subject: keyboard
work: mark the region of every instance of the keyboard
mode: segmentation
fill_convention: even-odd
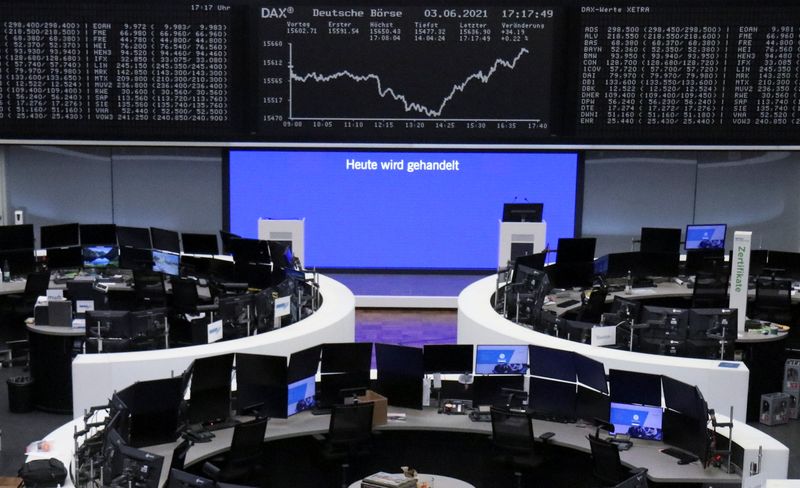
[[[672,447],[668,447],[661,450],[661,452],[677,459],[678,459],[680,464],[687,464],[698,460],[699,458],[694,455]]]
[[[559,308],[566,308],[579,303],[579,301],[575,300],[568,300],[555,304]]]

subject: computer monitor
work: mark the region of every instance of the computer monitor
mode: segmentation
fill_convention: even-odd
[[[163,338],[166,330],[168,310],[165,308],[152,308],[154,309],[139,310],[130,312],[130,338],[148,339],[153,342],[148,346],[151,348],[163,348],[165,344]]]
[[[372,343],[364,342],[360,343],[326,343],[322,345],[321,364],[321,373],[339,373],[370,372],[372,353]]]
[[[79,223],[71,223],[69,224],[63,224],[40,227],[40,247],[45,249],[63,247],[76,246],[80,244]]]
[[[620,403],[612,401],[610,405],[610,423],[614,424],[616,434],[627,434],[631,437],[649,440],[660,441],[663,439],[662,419],[663,413],[661,406],[654,406]]]
[[[595,255],[596,238],[559,238],[556,259],[556,264],[569,264],[593,262]]]
[[[685,269],[687,275],[694,275],[701,271],[708,272],[726,272],[725,254],[724,249],[707,248],[701,249],[688,250],[686,254]]]
[[[662,385],[665,405],[667,409],[674,411],[695,419],[705,419],[707,414],[705,407],[705,403],[697,387],[692,385],[687,384],[666,376],[662,376]]]
[[[320,361],[322,350],[322,345],[317,345],[303,350],[292,353],[289,358],[288,375],[288,380],[290,383],[302,380],[309,377],[316,375],[319,370]]]
[[[738,313],[737,309],[716,308],[695,308],[689,310],[689,339],[718,339],[723,338],[731,342],[736,340],[738,332]],[[732,343],[730,349],[733,350]]]
[[[215,255],[219,254],[219,248],[216,235],[212,234],[182,233],[181,238],[184,253],[193,254],[198,254]]]
[[[117,246],[107,245],[82,246],[82,264],[84,268],[93,269],[115,268],[119,267],[120,261],[120,251]]]
[[[124,445],[119,445],[119,454],[122,458],[122,462],[123,472],[128,482],[124,483],[125,485],[136,486],[142,488],[158,488],[160,476],[163,465],[164,457],[132,447]]]
[[[288,389],[287,374],[287,358],[280,356],[276,356],[236,353],[236,377],[238,410],[240,414],[264,416],[272,418],[286,418],[287,414]]]
[[[800,279],[800,253],[795,252],[773,251],[769,251],[767,265],[768,268],[781,270],[780,276],[795,279]]]
[[[543,203],[505,203],[503,207],[502,222],[542,222],[543,212]]]
[[[375,343],[375,350],[377,373],[377,379],[376,386],[377,392],[386,397],[390,405],[406,408],[422,409],[422,381],[424,374],[424,365],[423,352],[421,348],[387,344]]]
[[[113,479],[121,473],[123,468],[122,457],[119,453],[119,447],[126,444],[126,440],[122,436],[117,429],[112,419],[106,426],[103,431],[103,438],[102,457],[103,461],[102,470],[104,479]]]
[[[288,269],[294,266],[293,260],[294,256],[291,247],[291,241],[281,241],[271,240],[267,242],[270,252],[271,259],[274,265],[281,269]]]
[[[174,231],[151,227],[150,229],[150,233],[152,241],[152,248],[157,250],[166,251],[174,253],[180,253],[180,243],[179,234]]]
[[[316,400],[318,408],[323,409],[328,409],[337,404],[343,403],[346,397],[352,396],[352,392],[364,391],[368,388],[370,383],[369,372],[359,371],[360,372],[342,373],[322,373],[320,377],[320,387]]]
[[[597,325],[593,323],[575,320],[565,320],[564,322],[563,329],[566,333],[569,340],[586,344],[591,343],[591,330]]]
[[[678,253],[648,252],[640,252],[639,260],[640,264],[639,268],[640,274],[647,276],[674,277],[680,275],[680,256]]]
[[[0,250],[31,249],[35,248],[33,224],[20,224],[18,225],[8,225],[0,226]]]
[[[219,233],[222,246],[222,250],[223,254],[227,254],[228,255],[232,254],[230,246],[230,243],[232,239],[242,238],[242,236],[229,232],[220,229]]]
[[[80,242],[82,246],[94,246],[98,245],[113,246],[118,245],[117,241],[116,226],[113,224],[81,224],[79,227]]]
[[[217,488],[216,484],[213,480],[199,476],[195,474],[189,473],[178,469],[172,468],[170,471],[168,488]]]
[[[642,306],[641,302],[626,299],[616,295],[613,300],[610,309],[610,313],[614,313],[618,315],[621,321],[625,320],[629,320],[637,324],[638,322]]]
[[[254,322],[252,318],[254,314],[253,305],[253,295],[248,293],[220,297],[218,301],[219,313],[219,317],[223,322],[223,326],[227,328],[239,329],[245,333],[248,327],[254,328]]]
[[[602,362],[598,361],[576,353],[573,357],[575,368],[577,375],[577,380],[580,384],[606,394],[608,393],[608,385],[605,372],[605,368]]]
[[[272,262],[270,255],[269,243],[263,240],[244,238],[232,238],[228,243],[228,247],[232,256],[237,263],[257,263],[268,264]]]
[[[663,427],[663,442],[667,444],[686,451],[698,457],[703,462],[707,460],[708,444],[708,423],[707,408],[704,401],[702,409],[704,413],[698,418],[667,409],[663,413],[662,423]]]
[[[187,415],[190,424],[213,424],[227,420],[231,412],[230,403],[231,380],[234,357],[234,353],[195,359],[192,366],[189,407]]]
[[[530,374],[538,377],[561,380],[571,382],[575,382],[576,378],[576,372],[574,360],[575,354],[571,351],[534,345],[529,345],[529,354]]]
[[[151,253],[153,262],[152,271],[160,272],[172,276],[180,276],[180,255],[175,253],[159,251],[154,249]]]
[[[475,359],[475,374],[525,374],[528,369],[528,345],[477,345]]]
[[[116,228],[117,240],[119,247],[129,247],[145,249],[151,249],[152,245],[149,228],[118,226]]]
[[[6,250],[0,251],[0,265],[6,262],[8,263],[10,272],[12,276],[24,276],[35,271],[36,265],[34,251],[31,247],[31,249],[26,249]]]
[[[664,228],[642,227],[640,237],[640,251],[644,253],[655,253],[680,254],[681,228]]]
[[[129,438],[128,443],[133,447],[139,447],[163,444],[175,441],[178,437],[179,417],[184,391],[182,377],[177,377],[137,382],[125,389],[124,397],[129,414]]]
[[[620,252],[618,253],[612,253],[599,257],[594,263],[593,268],[595,273],[602,275],[608,278],[614,278],[627,277],[629,273],[633,276],[645,276],[647,275],[642,264],[642,255],[638,252]]]
[[[640,322],[649,326],[639,332],[641,337],[646,337],[682,341],[686,339],[688,332],[689,310],[683,309],[645,305],[642,310],[640,316]]]
[[[86,312],[85,334],[87,338],[128,338],[130,327],[130,312],[119,310],[92,310]]]
[[[259,291],[253,295],[253,306],[255,313],[255,326],[258,331],[265,331],[281,327],[280,322],[276,324],[274,317],[274,306],[276,291],[272,288],[266,288]]]
[[[592,423],[596,418],[605,421],[609,421],[610,413],[610,398],[608,395],[580,385],[578,385],[575,406],[575,417]]]
[[[79,246],[71,246],[73,247],[59,248],[51,248],[46,250],[46,256],[47,268],[50,270],[63,269],[80,268],[83,264],[83,249]]]
[[[487,376],[476,376],[471,386],[474,406],[501,405],[505,405],[505,398],[502,393],[503,389],[524,390],[524,377],[520,375],[513,375],[509,376],[499,375],[489,375]]]
[[[542,416],[556,418],[560,420],[570,420],[576,418],[575,409],[576,403],[577,387],[575,383],[557,381],[532,377],[530,380],[530,408],[536,413]]]
[[[119,267],[124,269],[146,271],[152,271],[154,265],[152,250],[129,247],[120,248],[120,254]]]
[[[614,369],[609,369],[609,379],[610,393],[612,402],[628,404],[655,405],[661,405],[661,376],[652,374]]]
[[[316,405],[316,387],[315,376],[314,375],[291,382],[288,386],[287,409],[287,416],[291,416],[306,410],[313,409]]]
[[[727,224],[694,225],[691,224],[686,227],[685,250],[704,249],[725,249],[725,244],[726,232]]]
[[[438,373],[447,374],[471,374],[473,370],[473,345],[469,344],[425,344],[423,348],[424,370],[426,374]]]
[[[770,268],[767,263],[769,251],[765,249],[752,249],[750,252],[749,276],[756,277],[761,275],[765,268]]]

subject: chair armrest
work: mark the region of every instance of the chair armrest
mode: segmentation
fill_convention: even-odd
[[[205,462],[202,467],[203,473],[215,480],[216,480],[222,470],[217,466],[210,462]]]
[[[546,432],[538,436],[538,439],[544,443],[549,444],[551,440],[555,435],[555,433],[551,432]]]

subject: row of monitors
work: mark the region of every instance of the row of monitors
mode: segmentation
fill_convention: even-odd
[[[694,308],[688,309],[643,305],[639,302],[616,297],[612,303],[610,320],[620,322],[626,321],[638,324],[645,324],[649,326],[639,331],[642,337],[656,336],[660,337],[664,336],[677,340],[713,338],[722,337],[735,340],[738,332],[738,310],[734,308]]]

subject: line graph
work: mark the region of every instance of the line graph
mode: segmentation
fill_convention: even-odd
[[[295,74],[293,60],[292,43],[288,43],[289,53],[289,61],[290,119],[299,119],[303,117],[295,117],[291,106],[292,82],[307,83],[311,81],[319,83],[326,83],[343,78],[347,78],[357,83],[363,83],[374,82],[378,95],[382,98],[389,98],[402,103],[404,111],[408,113],[413,112],[423,114],[429,118],[437,118],[441,117],[446,107],[459,93],[463,93],[470,84],[477,81],[487,85],[498,70],[503,69],[514,70],[521,58],[532,52],[523,46],[511,60],[497,58],[485,72],[481,69],[469,75],[462,82],[454,84],[448,94],[444,96],[438,106],[433,108],[419,102],[411,101],[402,93],[389,86],[384,86],[384,82],[378,74],[370,73],[365,75],[353,73],[347,69],[329,74],[321,74],[317,72],[311,72],[301,75]],[[539,120],[537,119],[524,119],[528,120]]]

